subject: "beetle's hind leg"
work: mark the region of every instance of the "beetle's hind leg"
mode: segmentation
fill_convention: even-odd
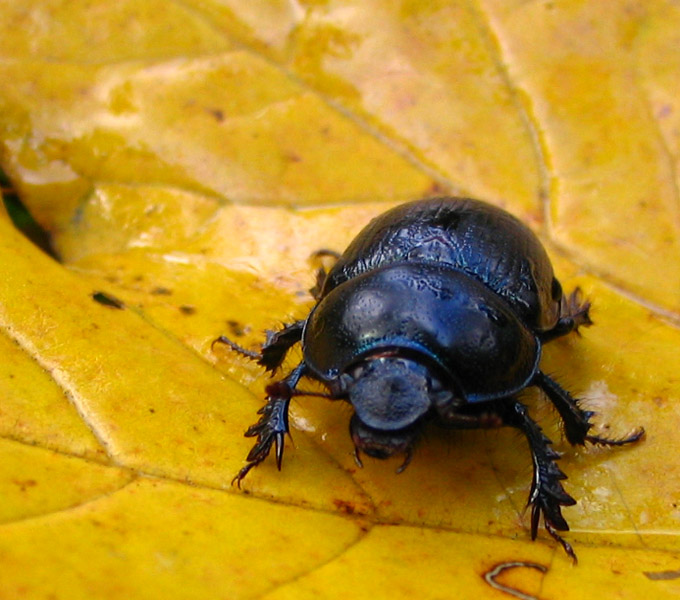
[[[582,291],[578,287],[568,296],[562,296],[560,302],[560,316],[556,325],[550,330],[540,334],[541,341],[545,343],[574,331],[578,333],[579,327],[583,326],[588,327],[593,324],[589,314],[591,303],[583,298]]]
[[[240,489],[241,482],[252,468],[264,461],[274,445],[278,470],[281,469],[284,447],[285,436],[289,431],[289,424],[288,413],[290,401],[295,392],[295,388],[301,377],[305,374],[307,367],[303,360],[286,378],[267,386],[267,402],[258,412],[261,416],[258,422],[247,429],[244,437],[257,437],[257,441],[246,458],[247,463],[232,480],[232,485],[234,481]]]
[[[299,320],[289,325],[285,325],[280,331],[266,331],[266,340],[259,353],[251,351],[237,344],[225,336],[221,336],[212,342],[212,347],[216,343],[224,343],[237,352],[256,361],[268,371],[273,371],[280,367],[284,360],[287,352],[293,345],[301,340],[302,334],[304,328],[305,320]]]
[[[641,426],[628,436],[620,439],[610,439],[589,434],[592,424],[588,421],[595,414],[591,411],[587,411],[580,408],[577,401],[567,390],[562,388],[554,379],[538,370],[533,383],[542,389],[557,409],[564,423],[565,436],[571,445],[583,445],[587,442],[599,445],[620,446],[636,442],[644,436],[644,430]]]
[[[317,270],[315,284],[309,291],[315,300],[319,300],[321,296],[321,292],[328,274],[328,270],[323,262],[323,258],[330,258],[333,260],[333,264],[340,258],[341,254],[333,250],[327,249],[319,249],[311,254],[310,259],[315,263],[320,265]]]
[[[540,427],[529,415],[525,406],[515,399],[503,403],[504,410],[499,408],[499,412],[504,424],[521,430],[526,436],[533,457],[533,478],[528,503],[531,507],[531,538],[536,539],[540,518],[542,514],[546,531],[560,544],[571,558],[576,562],[576,556],[570,544],[559,535],[557,531],[568,531],[569,527],[561,512],[561,507],[574,505],[576,501],[566,492],[561,483],[566,477],[555,461],[561,456],[551,446],[552,442],[543,433]]]

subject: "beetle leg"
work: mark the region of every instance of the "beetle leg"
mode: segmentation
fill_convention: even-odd
[[[564,489],[561,483],[566,477],[555,461],[561,456],[551,446],[552,442],[543,433],[540,427],[529,415],[524,405],[515,400],[507,404],[502,416],[505,424],[520,429],[527,438],[533,458],[533,478],[528,503],[531,507],[531,533],[532,539],[536,538],[540,518],[542,514],[546,531],[561,544],[567,554],[576,562],[576,556],[570,544],[559,535],[557,531],[568,531],[569,527],[561,512],[561,506],[572,506],[577,502]]]
[[[356,465],[360,468],[364,467],[363,463],[360,457],[360,452],[359,450],[356,446],[353,454]]]
[[[403,462],[400,467],[396,470],[396,474],[400,474],[408,467],[412,460],[413,456],[413,448],[409,446],[405,452],[405,457]]]
[[[285,436],[289,431],[288,411],[291,398],[294,394],[296,385],[305,373],[307,367],[303,360],[285,379],[267,386],[267,402],[258,412],[261,416],[258,422],[247,429],[244,437],[257,437],[257,441],[246,458],[247,463],[232,480],[232,484],[236,483],[239,488],[242,481],[251,469],[265,460],[274,445],[278,470],[281,470]]]
[[[541,333],[539,336],[542,342],[545,343],[574,331],[578,334],[579,327],[583,326],[587,327],[593,324],[588,313],[591,305],[588,300],[584,300],[581,290],[577,287],[569,296],[562,296],[560,303],[560,317],[556,325],[551,330]]]
[[[305,321],[300,320],[288,325],[284,325],[283,329],[276,331],[267,331],[266,342],[262,345],[260,353],[251,351],[237,344],[225,336],[220,336],[212,342],[212,347],[217,343],[222,343],[227,345],[232,349],[240,354],[256,361],[268,371],[275,371],[282,363],[288,350],[301,339]]]
[[[319,300],[328,272],[324,264],[321,264],[316,273],[315,285],[309,291],[315,300]],[[331,257],[336,262],[340,258],[341,254],[333,250],[327,249],[321,249],[311,253],[313,254],[309,257],[318,264],[320,264],[323,258]]]
[[[564,423],[565,435],[568,441],[573,445],[585,445],[585,441],[594,444],[612,446],[619,446],[636,442],[644,436],[644,428],[640,427],[628,436],[620,439],[611,439],[587,434],[593,425],[588,420],[596,413],[581,409],[578,405],[578,401],[566,390],[550,377],[539,370],[534,379],[533,383],[542,389],[557,409]]]
[[[258,361],[259,364],[269,371],[273,371],[280,367],[289,349],[295,344],[301,340],[304,327],[306,320],[298,320],[291,324],[285,325],[283,329],[273,332],[268,330],[266,340],[261,349],[261,355]]]
[[[222,343],[227,345],[233,350],[244,356],[245,356],[251,359],[258,360],[261,358],[261,354],[247,349],[237,344],[229,338],[225,336],[221,336],[212,341],[211,348],[213,350],[216,343]]]

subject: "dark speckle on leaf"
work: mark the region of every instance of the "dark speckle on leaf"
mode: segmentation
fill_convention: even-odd
[[[179,307],[180,312],[185,315],[192,315],[196,313],[196,308],[192,306],[187,305],[183,305]]]
[[[115,297],[107,293],[103,292],[94,292],[91,296],[95,302],[108,307],[119,309],[124,309],[125,306],[123,302]]]
[[[224,112],[220,109],[216,108],[207,108],[206,111],[213,117],[214,117],[217,122],[223,122],[225,118]]]
[[[172,290],[168,288],[160,286],[153,289],[149,292],[153,295],[172,295]]]
[[[661,571],[643,572],[645,576],[649,579],[654,581],[661,580],[673,580],[680,579],[680,570],[664,570],[666,571]]]
[[[229,330],[230,334],[235,337],[241,337],[245,335],[246,331],[244,325],[235,320],[228,320],[227,323]]]
[[[333,502],[337,509],[342,513],[350,515],[355,513],[356,509],[354,503],[341,499],[335,499]]]

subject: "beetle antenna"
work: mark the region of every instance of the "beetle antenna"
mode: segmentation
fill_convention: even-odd
[[[410,445],[405,452],[405,458],[401,466],[396,470],[396,474],[401,474],[410,464],[413,457],[413,450]]]

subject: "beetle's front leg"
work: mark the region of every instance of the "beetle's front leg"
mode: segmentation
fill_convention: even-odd
[[[533,458],[533,480],[528,502],[531,507],[531,533],[532,539],[536,538],[540,518],[542,514],[545,528],[550,535],[561,544],[568,555],[576,562],[576,556],[570,544],[559,535],[557,531],[568,531],[569,527],[561,512],[561,507],[574,505],[576,501],[566,492],[561,483],[566,477],[555,461],[561,456],[551,446],[552,442],[543,433],[539,425],[531,419],[525,406],[518,401],[514,400],[506,404],[506,411],[501,415],[505,424],[520,429],[527,438]]]
[[[252,468],[264,461],[271,451],[272,446],[275,446],[275,452],[278,470],[281,469],[284,447],[285,436],[289,431],[288,413],[290,401],[297,384],[306,371],[306,365],[303,360],[286,378],[267,386],[267,402],[257,413],[262,415],[258,422],[247,429],[244,437],[257,437],[257,441],[246,458],[247,463],[232,480],[232,485],[235,481],[239,489],[242,481]]]

